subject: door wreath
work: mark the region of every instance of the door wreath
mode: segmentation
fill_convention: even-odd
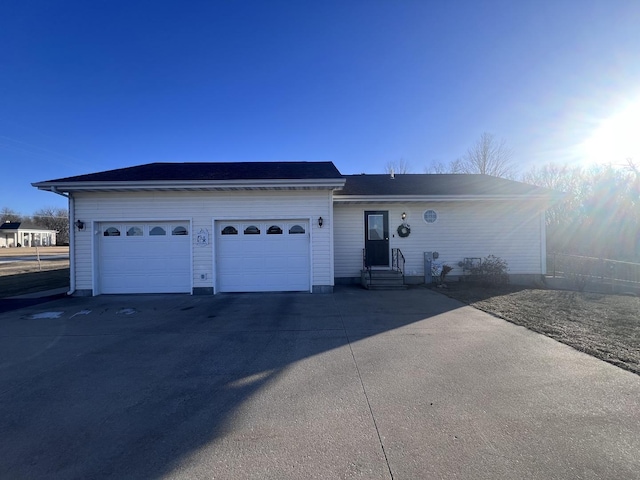
[[[409,236],[411,232],[410,227],[407,225],[402,224],[404,225],[400,225],[397,229],[397,232],[400,237],[405,238]]]

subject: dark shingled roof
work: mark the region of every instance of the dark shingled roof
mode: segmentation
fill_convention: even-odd
[[[519,182],[487,175],[473,174],[396,174],[394,178],[387,174],[345,175],[346,183],[343,189],[336,192],[337,195],[371,196],[383,196],[472,195],[551,195],[557,193],[547,189]]]
[[[0,230],[16,230],[20,229],[41,230],[50,230],[50,229],[38,225],[29,221],[24,222],[5,222],[0,225]]]
[[[0,229],[3,230],[16,230],[19,228],[20,224],[20,222],[6,222],[1,225],[0,224]]]
[[[154,163],[88,174],[57,179],[39,183],[58,182],[62,183],[77,182],[118,182],[171,181],[213,181],[236,180],[297,180],[320,179],[342,179],[343,177],[332,162],[241,162],[239,163]]]

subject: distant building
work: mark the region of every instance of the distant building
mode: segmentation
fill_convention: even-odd
[[[54,246],[56,243],[56,231],[47,229],[30,222],[13,222],[8,221],[0,225],[0,248],[17,247],[48,246]]]

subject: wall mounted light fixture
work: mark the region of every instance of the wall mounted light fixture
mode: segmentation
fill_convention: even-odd
[[[318,225],[321,229],[322,228],[324,221],[322,217],[319,217],[318,220]]]
[[[404,211],[401,215],[402,220],[404,221],[406,218],[407,215]]]
[[[85,225],[81,220],[77,220],[75,223],[75,225],[78,229],[79,230],[83,230]]]

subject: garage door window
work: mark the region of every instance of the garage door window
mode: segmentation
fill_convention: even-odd
[[[305,232],[305,228],[300,225],[294,225],[289,228],[289,234],[304,234]]]
[[[221,232],[222,235],[236,235],[238,234],[238,230],[233,226],[229,225],[224,227]]]
[[[176,226],[172,231],[172,235],[188,235],[188,231],[186,227],[182,226]]]
[[[260,230],[257,226],[253,225],[249,226],[244,229],[244,234],[247,235],[258,235],[260,234]]]
[[[273,235],[275,234],[280,235],[284,232],[283,231],[281,227],[276,225],[273,225],[269,227],[267,231],[267,235]]]
[[[157,226],[153,227],[152,227],[149,232],[149,235],[154,236],[162,236],[166,235],[166,231],[163,227]]]
[[[112,236],[120,236],[120,231],[118,228],[114,227],[109,227],[105,229],[103,234],[105,237]]]
[[[129,228],[128,228],[126,232],[126,236],[143,236],[143,229],[137,226],[133,226]]]

